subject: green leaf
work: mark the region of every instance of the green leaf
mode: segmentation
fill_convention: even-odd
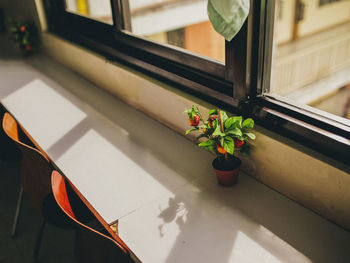
[[[198,146],[204,149],[209,150],[210,150],[210,151],[215,149],[216,143],[214,140],[206,140],[208,141],[204,141],[198,144]]]
[[[221,125],[218,125],[218,120],[216,119],[214,120],[213,120],[212,124],[214,129],[218,128],[216,127]]]
[[[188,109],[183,112],[189,115],[187,116],[191,119],[193,119],[194,106],[193,104],[191,109]]]
[[[185,135],[187,135],[191,132],[194,131],[198,131],[199,130],[198,127],[194,127],[196,128],[192,128],[186,131]]]
[[[22,40],[22,44],[25,45],[29,44],[29,42],[27,38],[25,36]]]
[[[221,111],[221,115],[223,123],[228,119],[228,117],[225,111]]]
[[[218,111],[217,109],[213,109],[209,111],[209,116],[216,114],[215,115],[219,112]]]
[[[244,135],[248,136],[250,139],[255,140],[256,137],[255,134],[251,133],[244,133]]]
[[[235,136],[236,137],[242,137],[242,135],[243,135],[241,130],[240,129],[236,127],[237,128],[231,129],[233,130],[226,131],[226,134],[230,134]]]
[[[215,136],[226,136],[224,135],[226,134],[221,132],[221,128],[219,124],[218,123],[212,135]]]
[[[225,137],[224,138],[223,147],[227,152],[228,153],[232,155],[234,154],[234,141],[231,137],[227,136]]]
[[[204,122],[204,119],[203,119],[198,107],[196,105],[196,114],[199,116],[200,120],[200,121]]]
[[[254,127],[254,123],[253,119],[249,118],[248,118],[243,122],[242,127],[242,128],[248,130],[253,128]]]
[[[231,117],[226,120],[225,123],[225,127],[226,129],[238,127],[241,127],[242,120],[242,116],[234,116],[236,117]]]
[[[224,145],[224,143],[225,137],[221,137],[220,140],[220,144],[223,145]]]

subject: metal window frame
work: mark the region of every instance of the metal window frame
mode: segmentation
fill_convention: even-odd
[[[112,11],[114,19],[114,26],[109,25],[84,17],[65,12],[64,0],[44,0],[50,31],[105,56],[109,60],[118,62],[137,70],[235,114],[253,117],[259,125],[290,139],[306,147],[314,150],[330,158],[331,164],[343,169],[348,169],[350,152],[350,135],[348,123],[341,119],[334,119],[333,115],[320,112],[310,107],[295,105],[279,97],[266,95],[270,85],[270,77],[275,0],[251,0],[251,9],[248,19],[244,24],[241,30],[231,42],[226,42],[226,61],[225,66],[212,64],[207,60],[179,49],[157,44],[130,34],[124,30],[130,28],[130,19],[123,10],[127,10],[127,0],[111,0]]]
[[[271,67],[272,59],[272,47],[274,22],[275,0],[254,1],[255,9],[254,13],[255,17],[254,21],[260,21],[255,26],[253,35],[254,40],[257,44],[253,47],[252,53],[254,58],[253,62],[252,82],[254,83],[251,90],[252,98],[246,106],[246,111],[255,116],[257,123],[264,127],[292,140],[302,145],[312,149],[332,159],[332,164],[342,169],[350,170],[349,166],[350,162],[350,121],[316,109],[305,105],[298,105],[280,96],[268,94],[270,86]]]
[[[128,14],[128,0],[110,0],[114,25],[112,26],[113,30],[113,35],[104,34],[104,30],[110,34],[111,29],[108,25],[80,15],[67,12],[65,8],[65,0],[44,0],[44,4],[46,9],[50,31],[67,38],[68,32],[64,31],[71,31],[69,39],[75,41],[73,35],[82,38],[87,37],[97,42],[104,43],[101,38],[118,51],[119,49],[123,52],[127,50],[129,56],[143,60],[155,62],[159,67],[189,80],[196,82],[205,87],[226,95],[232,97],[234,88],[234,82],[239,84],[238,80],[233,81],[231,57],[228,55],[225,59],[227,63],[223,64],[209,58],[204,57],[174,46],[156,43],[141,37],[136,36],[126,30],[131,30],[131,25],[130,18]],[[227,40],[225,46],[234,45],[234,41],[228,43]],[[140,63],[134,66],[140,68]],[[90,30],[92,29],[98,28],[100,30]],[[142,69],[147,71],[148,67]],[[165,74],[160,74],[166,78]]]

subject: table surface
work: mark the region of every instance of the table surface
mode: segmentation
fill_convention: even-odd
[[[212,155],[196,147],[192,142],[98,88],[61,65],[42,55],[25,60],[0,56],[0,101],[32,136],[60,169],[80,191],[109,225],[119,219],[119,229],[121,238],[143,262],[330,262],[350,262],[350,233],[315,214],[242,173],[239,184],[232,188],[218,187],[211,165]]]

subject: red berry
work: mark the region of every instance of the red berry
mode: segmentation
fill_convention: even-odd
[[[194,119],[189,119],[189,122],[190,126],[198,126],[198,125],[200,121],[200,119],[198,115],[194,115],[193,118]]]
[[[243,140],[235,139],[234,138],[234,143],[236,148],[239,148],[244,145],[245,142]]]
[[[218,119],[218,116],[217,115],[214,115],[210,116],[210,117],[208,121],[209,126],[212,128],[213,128],[213,124],[212,124],[215,119]]]
[[[20,32],[22,32],[26,31],[26,27],[25,26],[21,26],[20,28]]]
[[[30,51],[32,48],[28,43],[25,47],[26,52],[27,51]]]
[[[227,152],[221,145],[219,141],[216,146],[217,150],[220,154],[226,154]]]

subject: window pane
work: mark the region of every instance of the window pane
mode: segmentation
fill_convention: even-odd
[[[208,19],[206,7],[208,0],[129,0],[129,4],[131,21],[132,32],[139,36],[145,37],[153,41],[177,46],[193,52],[219,61],[224,62],[225,58],[225,43],[224,38],[214,31]]]
[[[110,0],[66,0],[67,11],[70,12],[89,17],[89,18],[110,24],[113,24],[112,13],[111,9]]]
[[[350,1],[333,1],[305,0],[297,7],[294,0],[276,0],[276,6],[271,83],[270,93],[281,95],[297,103],[311,106],[345,118],[350,118],[350,5]]]

